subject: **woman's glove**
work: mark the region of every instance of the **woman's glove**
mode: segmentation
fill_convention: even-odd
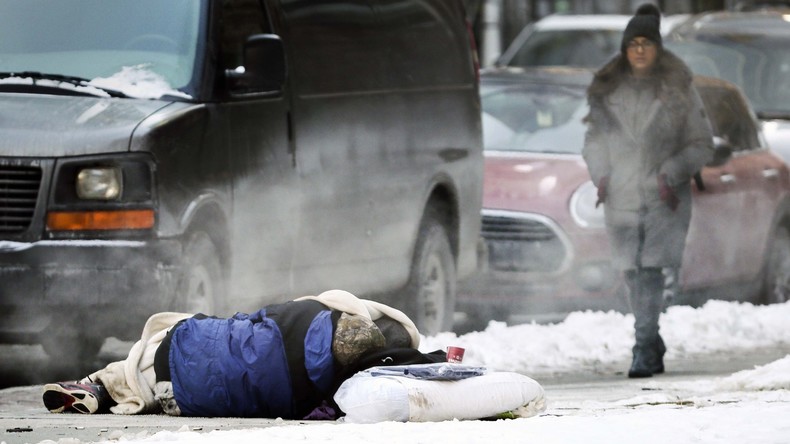
[[[605,177],[601,178],[597,186],[597,201],[595,205],[596,208],[605,202],[607,195],[608,180],[609,180],[608,176],[603,176]]]
[[[677,209],[679,202],[678,198],[672,189],[667,183],[665,174],[658,174],[658,181],[659,193],[661,200],[665,202],[672,211],[674,211]]]

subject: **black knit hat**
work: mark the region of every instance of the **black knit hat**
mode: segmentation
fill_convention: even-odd
[[[636,37],[644,37],[654,42],[660,47],[662,46],[662,39],[660,31],[660,27],[661,13],[657,6],[648,3],[640,6],[637,10],[635,15],[628,23],[625,29],[621,45],[621,51],[625,53],[628,43]]]

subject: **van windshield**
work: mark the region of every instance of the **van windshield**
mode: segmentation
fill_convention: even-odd
[[[0,73],[41,73],[87,79],[97,86],[115,89],[133,97],[157,98],[187,86],[192,79],[197,48],[201,2],[194,0],[0,0]],[[5,78],[0,81],[7,83],[12,79]]]

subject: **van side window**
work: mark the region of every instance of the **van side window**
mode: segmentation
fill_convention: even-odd
[[[291,52],[301,55],[290,60],[294,68],[289,70],[299,91],[305,94],[335,93],[353,91],[369,91],[381,89],[385,70],[381,60],[386,59],[385,47],[380,40],[380,35],[372,7],[368,0],[341,0],[330,2],[320,1],[282,0],[282,12],[290,24],[287,39]]]
[[[422,87],[439,85],[457,85],[471,82],[471,63],[468,46],[469,35],[463,32],[465,19],[458,8],[446,0],[370,0],[374,4],[380,26],[380,32],[383,43],[382,48],[386,48],[386,55],[383,59],[388,75],[389,87]],[[425,41],[432,41],[432,44],[424,44]],[[444,63],[434,63],[441,59]]]
[[[264,10],[259,0],[224,0],[222,4],[220,23],[220,69],[234,69],[243,65],[243,48],[247,38],[254,34],[271,33],[269,22]]]
[[[295,68],[290,71],[299,91],[305,94],[319,94],[368,91],[388,91],[394,88],[413,88],[468,84],[473,81],[471,54],[468,47],[470,36],[465,32],[464,17],[456,3],[445,0],[340,0],[329,2],[294,0],[282,0],[283,12],[291,26],[287,39],[291,50],[301,56],[291,61]]]

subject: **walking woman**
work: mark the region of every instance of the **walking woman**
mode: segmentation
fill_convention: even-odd
[[[588,90],[589,114],[585,120],[588,126],[583,154],[593,181],[598,187],[598,201],[604,205],[606,224],[616,265],[623,271],[630,293],[630,300],[635,319],[635,343],[628,377],[648,377],[664,371],[663,356],[666,349],[659,332],[659,317],[663,307],[664,269],[679,269],[691,215],[690,179],[713,157],[712,134],[701,100],[693,85],[690,69],[676,56],[663,48],[660,30],[660,11],[652,3],[640,6],[625,30],[620,53],[597,72]]]

